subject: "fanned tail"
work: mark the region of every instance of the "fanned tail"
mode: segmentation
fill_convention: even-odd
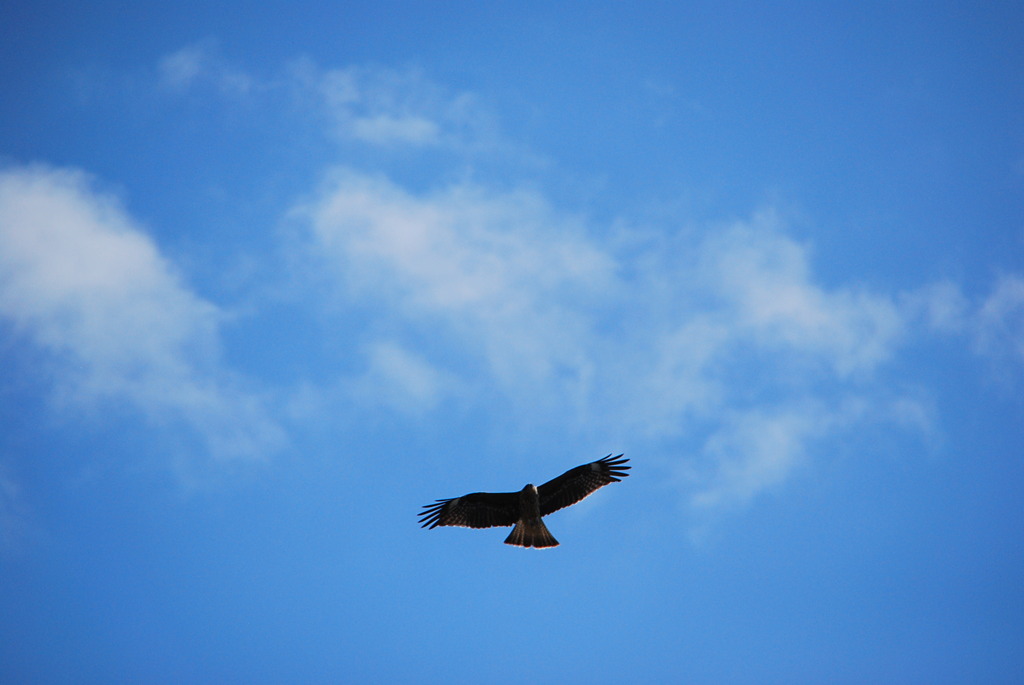
[[[549,531],[543,521],[539,518],[532,521],[519,520],[504,542],[506,544],[524,547],[545,548],[559,546],[558,542]]]

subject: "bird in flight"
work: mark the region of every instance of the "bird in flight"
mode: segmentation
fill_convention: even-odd
[[[610,455],[597,461],[576,467],[538,487],[528,483],[520,492],[492,493],[479,492],[448,499],[440,499],[424,507],[420,515],[421,527],[456,526],[479,528],[502,526],[515,526],[504,543],[516,546],[542,548],[558,546],[558,542],[540,518],[580,501],[602,487],[630,475],[625,471],[632,467],[623,465],[630,461],[621,454],[614,458]]]

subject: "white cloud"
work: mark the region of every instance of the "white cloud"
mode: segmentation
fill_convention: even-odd
[[[444,399],[457,391],[457,383],[450,375],[432,365],[420,355],[407,349],[392,341],[378,341],[369,347],[366,354],[368,364],[366,373],[348,384],[347,391],[355,402],[385,406],[405,412],[420,413],[433,409]]]
[[[705,435],[703,479],[692,502],[704,509],[741,503],[782,482],[808,453],[811,445],[854,420],[886,421],[918,429],[929,418],[910,400],[884,399],[909,419],[899,421],[850,410],[852,398],[873,396],[872,375],[892,357],[908,333],[909,318],[894,299],[859,287],[826,288],[814,281],[807,248],[785,235],[770,212],[695,239],[652,237],[645,249],[600,239],[580,219],[558,214],[536,192],[496,193],[467,183],[417,195],[384,178],[339,170],[297,215],[308,225],[315,252],[323,258],[350,302],[373,307],[392,330],[403,330],[401,348],[390,373],[377,349],[369,361],[378,376],[406,379],[405,400],[426,409],[436,404],[436,384],[431,380],[441,367],[472,396],[496,390],[539,417],[557,416],[569,432],[638,437],[662,448],[689,435]],[[397,383],[381,383],[386,402]]]
[[[773,409],[755,409],[730,415],[704,445],[704,457],[712,463],[712,473],[706,484],[692,497],[692,505],[701,508],[714,508],[744,504],[763,491],[783,482],[806,456],[809,440],[827,432],[832,419],[819,407],[809,405],[797,408]]]
[[[83,173],[32,166],[0,171],[0,314],[22,335],[50,353],[55,366],[54,387],[65,401],[86,405],[101,401],[127,402],[160,423],[180,422],[196,430],[216,456],[260,455],[280,444],[284,434],[268,416],[261,400],[219,367],[219,313],[216,307],[192,293],[146,235],[113,197],[94,191]]]
[[[322,71],[306,61],[293,71],[319,94],[337,135],[378,145],[447,146],[463,147],[469,144],[481,144],[487,139],[489,126],[488,118],[473,97],[467,94],[453,94],[432,82],[416,69],[400,70],[381,67],[349,67]]]
[[[985,354],[999,356],[1008,356],[1018,362],[1024,362],[1024,278],[1017,275],[1003,275],[999,279],[988,298],[981,304],[976,317],[975,344],[978,351]]]
[[[597,385],[609,389],[609,396],[602,398],[603,411],[628,430],[654,439],[681,436],[698,421],[706,421],[729,400],[728,380],[720,373],[722,364],[734,351],[735,333],[719,315],[683,310],[684,305],[674,313],[670,328],[660,331],[640,322],[624,326],[637,329],[615,345],[617,349],[601,367],[608,378]],[[628,379],[625,384],[621,380],[609,387],[617,379]],[[642,303],[645,296],[638,295]]]
[[[769,214],[756,217],[752,222],[729,229],[707,241],[703,247],[705,264],[721,296],[727,298],[737,323],[761,344],[773,345],[818,357],[830,364],[842,375],[872,370],[888,358],[902,332],[903,320],[893,300],[855,288],[842,288],[830,291],[813,284],[806,247],[778,232],[775,218]]]
[[[1014,367],[1024,361],[1024,277],[1012,273],[999,275],[989,294],[981,298],[968,298],[957,284],[947,281],[933,283],[901,296],[900,301],[908,319],[921,321],[928,328],[936,333],[965,336],[976,353],[996,362],[1010,361]]]
[[[354,118],[349,122],[349,130],[353,136],[368,142],[383,144],[398,142],[418,144],[436,144],[440,136],[439,128],[437,124],[421,116],[409,115],[398,117],[382,114],[378,114],[373,116]]]
[[[176,89],[183,89],[191,86],[207,67],[208,58],[206,50],[199,46],[190,46],[181,49],[164,57],[159,61],[158,68],[161,81],[164,85]]]
[[[445,325],[439,332],[466,345],[486,363],[508,392],[532,383],[548,383],[552,377],[567,370],[579,375],[585,356],[579,348],[585,341],[585,311],[612,277],[613,262],[531,193],[498,195],[459,185],[433,196],[418,197],[383,179],[343,171],[335,173],[322,194],[298,213],[308,219],[317,244],[354,297],[378,299],[416,323],[440,319]]]
[[[968,314],[969,302],[958,285],[947,280],[930,284],[904,295],[900,301],[909,316],[922,320],[930,329],[942,333],[957,333],[965,328]]]
[[[4,462],[0,461],[0,552],[16,552],[24,540],[30,528],[26,509],[20,488],[11,474],[9,469]]]
[[[492,116],[472,94],[454,92],[440,86],[415,69],[398,69],[376,66],[352,66],[325,70],[308,59],[296,59],[285,69],[273,75],[257,75],[238,68],[222,57],[213,41],[204,41],[180,49],[161,58],[157,67],[158,84],[166,90],[179,93],[203,87],[211,87],[223,97],[258,96],[265,105],[286,103],[288,109],[326,120],[329,134],[340,140],[355,141],[383,148],[468,151],[485,150],[491,153],[504,148]]]
[[[182,48],[161,58],[158,64],[158,73],[160,85],[174,91],[183,91],[204,83],[211,84],[224,95],[241,95],[249,93],[257,86],[257,80],[248,74],[231,66],[219,56],[212,42],[204,42]]]

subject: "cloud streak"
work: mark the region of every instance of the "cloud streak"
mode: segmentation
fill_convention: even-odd
[[[164,91],[179,94],[210,87],[227,101],[248,98],[264,105],[289,101],[292,109],[321,119],[328,135],[338,141],[355,142],[386,150],[447,150],[465,153],[482,150],[491,152],[504,147],[492,117],[474,95],[445,88],[430,80],[419,70],[364,65],[324,69],[308,58],[297,59],[274,75],[260,76],[238,68],[220,54],[214,41],[201,41],[164,56],[157,65],[157,82]]]
[[[474,97],[467,93],[453,93],[426,78],[419,70],[360,66],[322,70],[308,62],[297,63],[292,72],[319,98],[337,136],[384,147],[452,148],[465,150],[472,147],[491,146],[495,141],[490,119]]]
[[[233,96],[244,96],[249,94],[261,85],[252,75],[233,67],[220,57],[211,41],[187,46],[163,57],[157,65],[158,78],[160,86],[174,92],[183,92],[202,84],[212,84],[222,95]]]
[[[31,530],[28,515],[21,492],[21,488],[11,474],[9,469],[4,462],[0,460],[0,552],[11,553],[17,552]]]
[[[1010,358],[1016,364],[1024,363],[1024,276],[1003,274],[998,280],[991,293],[981,305],[977,314],[975,329],[975,346],[978,351],[987,355]]]
[[[437,332],[483,361],[508,393],[524,383],[547,383],[552,376],[567,370],[579,376],[583,357],[577,343],[585,334],[587,309],[597,306],[602,284],[610,283],[613,265],[608,256],[567,225],[535,193],[491,194],[470,186],[457,186],[428,197],[418,197],[382,177],[372,177],[345,170],[335,172],[318,198],[295,212],[309,224],[316,250],[329,257],[327,264],[353,298],[379,300],[413,326],[444,324]]]
[[[0,172],[0,313],[16,332],[50,354],[53,387],[62,402],[85,406],[106,402],[126,403],[158,424],[182,424],[199,435],[210,453],[218,457],[258,456],[278,448],[284,438],[282,430],[268,415],[262,399],[221,367],[219,345],[220,310],[190,291],[156,246],[112,196],[95,191],[89,179],[80,172],[36,166],[11,168]]]
[[[714,290],[724,298],[737,326],[758,345],[795,351],[824,360],[839,376],[871,371],[890,357],[897,344],[904,321],[894,302],[889,298],[854,288],[841,288],[830,291],[813,284],[807,249],[776,230],[777,219],[770,216],[755,218],[754,224],[734,227],[708,239],[704,245],[705,263]]]
[[[402,349],[418,349],[414,376],[455,378],[470,401],[497,388],[504,397],[540,417],[560,416],[570,432],[641,437],[657,450],[684,443],[695,450],[684,469],[701,475],[691,502],[701,510],[743,503],[780,483],[804,461],[811,445],[853,422],[880,419],[849,408],[885,395],[873,378],[895,356],[916,325],[913,312],[894,298],[855,287],[824,288],[814,282],[808,248],[785,235],[780,219],[771,212],[688,237],[655,235],[642,247],[604,237],[581,218],[561,214],[535,192],[504,193],[465,183],[416,194],[383,177],[345,169],[332,172],[318,195],[294,212],[310,233],[311,249],[339,284],[340,295],[354,306],[370,303],[389,331],[401,331]],[[436,401],[431,384],[407,384],[406,404],[428,410]],[[897,399],[905,411],[924,421],[929,415],[912,396]],[[402,384],[381,383],[391,403]]]

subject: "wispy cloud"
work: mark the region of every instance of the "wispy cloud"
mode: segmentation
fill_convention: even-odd
[[[260,85],[258,80],[242,70],[234,67],[221,57],[213,41],[206,41],[182,48],[161,58],[158,64],[159,85],[172,91],[181,92],[202,84],[210,84],[224,95],[247,95]]]
[[[729,415],[719,428],[705,442],[703,456],[711,463],[711,472],[692,499],[692,503],[699,508],[715,508],[745,504],[763,491],[783,482],[802,459],[806,458],[809,440],[828,433],[833,418],[819,406],[805,405],[800,407],[770,408],[755,408]]]
[[[1024,276],[1013,273],[1005,273],[998,276],[987,294],[969,298],[958,284],[951,281],[943,281],[925,286],[901,296],[900,302],[908,317],[923,323],[928,329],[938,334],[963,338],[974,352],[1001,367],[1011,370],[1011,378],[1024,366]]]
[[[342,170],[333,174],[319,198],[296,212],[307,220],[319,250],[329,257],[329,265],[353,297],[377,299],[413,325],[443,325],[435,331],[483,362],[508,392],[531,383],[548,383],[551,377],[566,373],[578,376],[585,372],[579,343],[585,339],[585,311],[599,302],[602,283],[610,283],[613,265],[609,257],[566,224],[572,222],[554,214],[536,194],[524,193],[506,195],[487,193],[471,186],[457,186],[427,197],[417,196],[384,179]]]
[[[744,506],[763,493],[783,486],[795,471],[829,453],[856,428],[908,431],[931,445],[939,432],[932,400],[918,389],[894,390],[885,380],[886,367],[899,361],[902,350],[929,336],[973,330],[978,346],[1020,352],[1020,317],[1024,296],[1021,279],[1005,277],[985,302],[974,308],[955,283],[937,282],[905,292],[885,293],[858,283],[826,286],[815,273],[812,248],[788,235],[783,217],[768,209],[742,221],[676,232],[664,228],[627,236],[559,211],[537,191],[507,192],[465,182],[415,192],[384,176],[343,169],[331,172],[318,193],[293,213],[307,229],[313,251],[351,306],[371,307],[389,338],[370,342],[361,390],[385,405],[416,413],[435,410],[443,388],[459,388],[456,401],[477,402],[495,391],[517,408],[518,420],[559,421],[568,434],[640,442],[652,452],[673,453],[695,511],[708,512]]]
[[[613,238],[577,217],[560,213],[535,192],[505,193],[466,183],[415,194],[384,177],[343,170],[332,173],[319,195],[295,212],[306,224],[315,250],[352,305],[371,302],[389,331],[401,330],[403,349],[418,350],[414,377],[454,376],[470,398],[497,388],[505,397],[543,417],[559,416],[570,431],[641,435],[649,445],[668,445],[688,434],[701,437],[685,468],[700,473],[692,503],[703,509],[743,503],[785,480],[818,442],[855,421],[880,421],[876,414],[850,409],[880,397],[914,421],[883,420],[917,430],[931,417],[915,397],[887,397],[873,381],[875,373],[896,355],[916,321],[897,296],[886,296],[858,286],[827,288],[815,282],[808,248],[786,235],[780,217],[768,211],[746,221],[684,237],[656,233],[643,247]],[[436,402],[435,393],[411,391],[405,398],[414,405],[420,395],[424,410]]]
[[[326,69],[307,58],[299,58],[274,74],[260,75],[239,68],[222,55],[215,42],[208,40],[184,47],[161,58],[158,64],[158,83],[163,89],[178,93],[209,86],[227,98],[244,96],[277,98],[293,107],[299,103],[297,110],[326,122],[326,132],[336,140],[353,141],[380,148],[399,149],[454,150],[462,153],[482,149],[492,151],[502,146],[493,117],[473,94],[445,89],[416,69],[361,65]]]
[[[257,456],[277,448],[283,439],[282,429],[269,417],[260,396],[243,388],[243,383],[222,368],[219,361],[219,328],[222,316],[216,307],[190,291],[150,238],[112,196],[96,191],[88,178],[77,171],[37,167],[10,168],[0,172],[0,313],[19,334],[49,352],[53,366],[52,382],[59,399],[79,405],[113,401],[126,403],[160,424],[179,423],[197,432],[214,456]]]
[[[460,148],[487,143],[494,134],[490,119],[475,97],[467,93],[452,92],[427,79],[419,70],[361,66],[322,70],[307,62],[298,64],[293,73],[302,75],[304,80],[322,99],[324,110],[330,118],[336,135],[378,145],[394,146],[398,145],[432,147],[443,146]]]
[[[387,408],[414,414],[422,414],[436,408],[440,402],[459,393],[458,382],[449,374],[430,364],[419,354],[389,340],[381,340],[371,343],[366,351],[366,368],[364,374],[346,382],[344,389],[353,403]]]
[[[711,284],[716,293],[724,297],[740,335],[750,336],[757,345],[795,351],[824,360],[840,375],[872,370],[892,355],[904,322],[892,299],[852,287],[828,290],[813,283],[807,248],[777,230],[778,220],[770,215],[755,218],[752,223],[731,228],[706,240],[702,249]]]
[[[1024,277],[1016,275],[1001,275],[991,293],[981,305],[977,313],[975,337],[976,349],[984,354],[1008,357],[1016,363],[1024,363]]]
[[[947,280],[929,284],[901,296],[901,306],[909,315],[922,322],[928,328],[938,333],[954,334],[962,332],[967,325],[970,303],[956,283]]]
[[[0,460],[0,553],[8,553],[17,552],[20,546],[24,542],[30,528],[26,507],[21,494],[21,489],[4,462]]]

